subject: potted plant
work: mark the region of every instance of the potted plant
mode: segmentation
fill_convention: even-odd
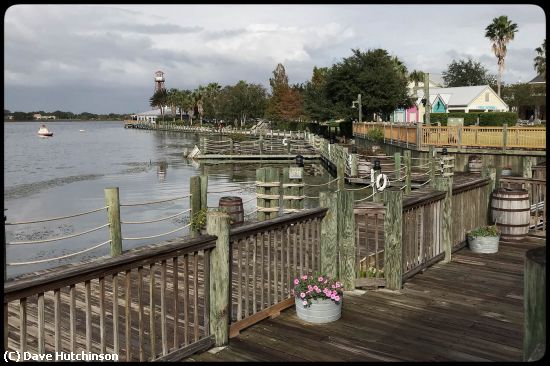
[[[512,169],[510,166],[506,166],[502,168],[501,176],[511,176],[512,174]]]
[[[343,298],[343,288],[341,283],[324,275],[303,275],[293,280],[294,287],[293,292],[295,297],[295,301],[297,316],[302,320],[313,323],[326,323],[335,321],[341,317],[341,309]]]
[[[498,231],[496,225],[489,226],[479,227],[469,232],[467,236],[470,250],[475,253],[495,253],[498,251],[498,247],[500,236]]]

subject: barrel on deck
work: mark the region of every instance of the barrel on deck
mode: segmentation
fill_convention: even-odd
[[[236,225],[244,223],[244,212],[243,205],[241,197],[235,196],[226,196],[220,198],[219,203],[219,209],[222,209],[230,215],[230,221],[231,225]]]
[[[481,158],[477,156],[471,156],[469,160],[469,164],[468,165],[470,174],[471,173],[480,173],[483,165]]]
[[[493,191],[491,209],[493,221],[495,222],[499,231],[500,231],[502,240],[521,240],[529,233],[530,213],[529,194],[527,190],[523,189],[518,189],[500,188]]]

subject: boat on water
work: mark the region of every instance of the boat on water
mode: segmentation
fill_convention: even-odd
[[[43,136],[49,137],[53,136],[53,132],[50,132],[46,127],[44,124],[42,124],[38,132],[38,135]]]

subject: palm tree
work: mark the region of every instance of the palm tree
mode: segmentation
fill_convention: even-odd
[[[214,119],[217,123],[217,119],[219,111],[219,97],[222,87],[217,82],[212,82],[207,85],[205,89],[206,106],[209,107],[207,111],[209,113],[211,112]]]
[[[544,38],[544,40],[541,47],[538,47],[534,50],[537,52],[537,56],[534,59],[534,67],[538,74],[543,76],[545,79],[546,65],[546,41]]]
[[[419,82],[424,82],[424,74],[422,71],[414,70],[409,74],[408,80],[414,82],[414,88],[415,96],[417,91]]]
[[[200,122],[200,126],[202,126],[202,120],[204,113],[203,105],[204,99],[204,87],[200,86],[193,92],[193,96],[195,101],[195,105],[197,109],[198,115],[199,113]]]
[[[194,104],[193,99],[192,101],[191,94],[192,94],[190,90],[179,90],[178,92],[177,103],[177,107],[179,108],[180,112],[180,120],[184,121],[183,120],[183,112],[187,112],[190,116],[192,119],[192,114],[189,113],[189,110],[193,108]]]
[[[173,121],[175,122],[176,109],[178,101],[178,96],[179,90],[175,88],[172,88],[168,91],[167,96],[167,104],[171,107],[171,111],[173,116]]]
[[[164,121],[164,107],[167,103],[167,99],[168,95],[166,89],[158,89],[153,95],[150,99],[150,106],[154,108],[155,107],[161,108],[160,109],[162,118]]]
[[[509,17],[503,15],[493,19],[492,23],[485,28],[486,32],[485,37],[489,38],[493,42],[492,49],[497,59],[498,68],[497,91],[500,98],[501,79],[504,68],[504,61],[507,51],[507,44],[514,39],[514,34],[518,31],[518,27],[516,23],[512,23],[508,18]]]
[[[391,59],[392,62],[397,72],[402,75],[405,76],[407,75],[407,71],[408,71],[405,65],[402,61],[397,58],[397,56],[393,56]]]

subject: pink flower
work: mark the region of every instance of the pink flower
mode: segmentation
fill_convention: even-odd
[[[294,291],[295,290],[291,289],[291,294],[294,295]]]
[[[314,290],[318,293],[320,293],[321,292],[319,288],[317,288]]]
[[[340,282],[336,282],[336,288],[340,288],[341,287],[341,283]]]
[[[297,285],[299,284],[299,280],[297,279],[298,278],[294,279],[294,284]]]
[[[311,290],[314,288],[310,285],[308,285],[308,289]]]
[[[333,289],[332,294],[336,296],[337,295],[337,291],[335,289],[334,291]]]
[[[300,297],[303,298],[307,295],[306,294],[302,292],[301,294],[300,292]]]
[[[321,275],[319,278],[318,276],[318,281],[321,282],[323,281],[323,277]]]
[[[333,289],[336,288],[334,284],[331,285],[331,286]]]
[[[328,279],[325,279],[324,281],[325,285],[328,281]]]
[[[340,297],[339,296],[335,296],[334,300],[336,301],[340,301]]]
[[[317,291],[319,289],[317,285],[316,285],[312,288]]]
[[[308,302],[307,301],[303,301],[303,305],[306,306],[307,306]]]
[[[307,275],[303,275],[302,278],[303,280],[307,280]]]
[[[330,298],[331,296],[331,299],[335,299],[336,295],[335,294],[331,294]]]

